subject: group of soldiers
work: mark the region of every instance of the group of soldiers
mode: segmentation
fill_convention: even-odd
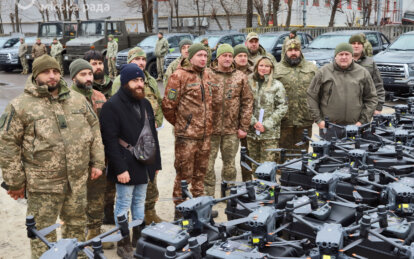
[[[268,148],[296,149],[295,144],[301,140],[304,128],[311,134],[312,123],[316,123],[325,137],[340,136],[344,133],[334,128],[324,129],[324,118],[329,117],[330,121],[342,125],[353,124],[360,125],[371,120],[373,113],[380,113],[386,96],[377,67],[364,49],[365,40],[362,35],[353,35],[348,42],[337,45],[334,62],[319,69],[302,55],[301,44],[294,31],[284,43],[282,57],[280,63],[261,46],[259,35],[253,32],[248,35],[245,43],[233,47],[225,43],[217,47],[215,60],[211,62],[211,49],[207,48],[209,42],[193,43],[187,39],[181,41],[179,45],[181,56],[170,64],[164,75],[165,95],[161,97],[156,80],[146,70],[146,53],[139,47],[132,48],[128,53],[127,62],[136,64],[145,74],[145,98],[149,100],[154,111],[156,127],[163,125],[163,117],[173,125],[175,138],[175,161],[176,177],[173,190],[173,200],[176,205],[182,202],[180,184],[182,179],[190,183],[193,196],[215,195],[216,177],[214,166],[219,149],[223,163],[222,180],[235,181],[236,175],[235,158],[240,144],[247,147],[249,155],[259,162],[278,159],[274,152],[267,152]],[[104,57],[101,52],[92,50],[85,53],[84,59],[75,60],[69,68],[72,86],[68,87],[62,77],[63,67],[57,62],[60,48],[56,47],[54,58],[44,53],[34,59],[32,74],[27,79],[24,93],[10,102],[0,119],[0,164],[5,182],[9,187],[8,194],[15,199],[24,197],[26,191],[28,199],[28,213],[35,216],[39,229],[54,224],[58,216],[65,221],[63,237],[75,237],[80,240],[89,239],[101,233],[102,224],[114,224],[114,214],[115,184],[100,176],[105,168],[105,160],[98,119],[103,104],[117,92],[121,85],[121,80],[114,71],[108,76],[104,71]],[[145,206],[145,223],[162,222],[155,210],[155,204],[158,197],[157,176],[148,185]],[[47,248],[38,240],[31,240],[32,258],[38,258]],[[252,180],[252,171],[242,170],[242,181]],[[42,45],[39,40],[32,52],[41,54]],[[107,55],[108,63],[115,56]],[[111,248],[113,244],[107,243],[104,248]],[[130,258],[125,254],[118,254],[123,258]],[[181,217],[176,210],[175,218]],[[116,52],[117,46],[110,46]]]

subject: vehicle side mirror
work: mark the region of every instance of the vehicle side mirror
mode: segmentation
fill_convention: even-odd
[[[384,50],[390,45],[388,44],[383,44],[382,47],[383,51]]]
[[[281,50],[283,45],[284,44],[277,44],[275,48],[277,50]]]

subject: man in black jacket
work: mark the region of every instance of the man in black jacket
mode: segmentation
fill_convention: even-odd
[[[109,180],[116,182],[116,188],[115,221],[117,215],[125,215],[131,208],[132,219],[135,220],[139,219],[144,221],[144,211],[146,191],[148,180],[153,181],[154,176],[161,167],[161,162],[158,138],[156,133],[154,113],[148,100],[145,99],[144,84],[145,76],[142,70],[135,64],[131,63],[122,67],[121,72],[121,89],[110,99],[104,104],[100,116],[100,121],[103,141],[105,148],[105,153],[108,160],[107,176]],[[135,145],[144,127],[145,119],[148,119],[152,134],[156,144],[156,157],[155,162],[149,165],[145,165],[137,160],[131,152],[126,148],[126,144]],[[123,258],[132,258],[133,251],[130,240],[127,237],[118,243],[117,254]],[[135,246],[139,234],[140,228],[138,227],[133,229],[133,237],[132,241]]]

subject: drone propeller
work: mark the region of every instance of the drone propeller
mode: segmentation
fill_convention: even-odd
[[[354,189],[357,190],[366,192],[376,194],[380,194],[378,193],[380,192],[376,191],[360,186],[354,186]]]
[[[282,225],[274,231],[268,234],[271,236],[275,236],[274,235],[288,227],[290,224],[290,222]]]
[[[252,168],[245,162],[243,161],[240,163],[242,167],[243,167],[249,171],[252,171]]]
[[[350,208],[354,208],[358,207],[358,205],[354,203],[349,202],[333,201],[329,200],[331,201],[328,201],[328,203],[336,204],[342,206],[348,207]]]
[[[55,224],[50,226],[42,229],[38,231],[42,236],[46,236],[47,235],[51,232],[60,227],[62,224],[57,223]]]
[[[338,251],[342,252],[345,252],[350,249],[362,243],[365,240],[362,238],[360,239],[358,239],[352,242]]]
[[[246,217],[247,218],[242,218],[236,219],[221,223],[221,225],[228,227],[229,227],[245,223],[249,221],[251,219]]]

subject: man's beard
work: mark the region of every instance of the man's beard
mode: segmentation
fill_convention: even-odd
[[[88,81],[84,83],[82,83],[76,79],[75,78],[75,83],[78,88],[83,89],[90,89],[88,90],[92,89],[92,87],[93,83],[90,81]]]
[[[57,89],[59,85],[57,80],[54,86],[52,83],[53,82],[45,82],[38,80],[37,79],[37,83],[39,86],[46,85],[48,86],[48,91],[51,92],[52,92]]]
[[[104,71],[100,70],[99,72],[98,70],[93,73],[94,77],[94,80],[99,80],[104,79],[105,74]]]
[[[144,88],[133,89],[127,84],[126,86],[125,84],[125,89],[130,93],[133,98],[139,100],[145,98],[145,92]],[[138,91],[141,90],[143,91]]]
[[[260,49],[254,50],[249,49],[249,53],[253,55],[257,54],[259,50]]]
[[[286,56],[287,57],[285,57],[288,64],[292,66],[296,66],[301,62],[302,58],[303,57],[298,56],[300,57],[291,58],[293,57],[290,58]]]

